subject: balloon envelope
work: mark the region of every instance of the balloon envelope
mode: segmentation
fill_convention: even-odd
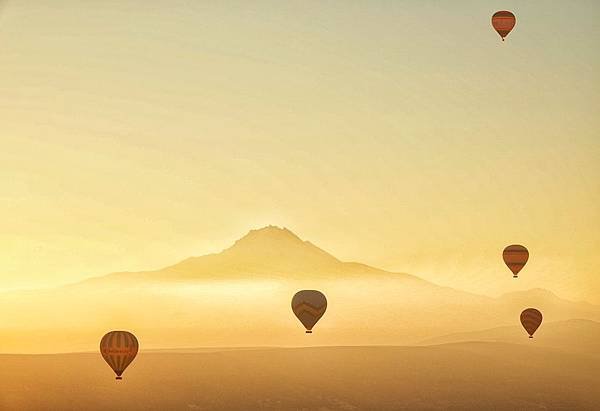
[[[492,25],[501,37],[504,42],[504,39],[510,32],[514,27],[516,23],[516,18],[512,12],[508,11],[497,11],[492,17]]]
[[[541,312],[534,308],[527,308],[522,312],[520,316],[520,320],[524,328],[529,334],[529,338],[533,338],[533,335],[541,324],[543,318]]]
[[[517,278],[517,275],[525,265],[528,261],[529,255],[528,249],[521,245],[509,245],[504,249],[503,254],[503,259],[505,263],[513,273],[513,277]]]
[[[306,333],[312,333],[312,329],[325,312],[327,307],[327,301],[325,296],[320,292],[316,290],[302,290],[295,294],[292,300],[291,306],[294,313],[307,330]]]
[[[104,336],[100,343],[100,351],[104,359],[113,370],[117,376],[116,379],[118,380],[122,379],[121,375],[129,365],[133,361],[137,354],[139,346],[137,339],[132,333],[125,331],[111,331]]]

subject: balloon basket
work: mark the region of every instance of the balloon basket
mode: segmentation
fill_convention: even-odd
[[[114,379],[118,380],[122,380],[122,377],[120,376],[118,376]]]
[[[313,333],[312,332],[311,330],[308,330],[304,333],[309,334]]]
[[[513,278],[518,278],[518,276],[517,275],[513,275]]]
[[[533,339],[533,336],[531,335],[528,337],[531,339]]]

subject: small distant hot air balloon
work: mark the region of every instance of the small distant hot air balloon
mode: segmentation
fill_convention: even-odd
[[[512,272],[514,278],[517,278],[519,273],[528,261],[529,255],[528,249],[521,245],[509,245],[504,249],[503,254],[503,259],[505,263]]]
[[[325,296],[320,292],[316,290],[302,290],[295,294],[292,300],[291,306],[294,313],[306,329],[306,333],[312,333],[312,329],[319,320],[325,313],[327,306],[327,301]]]
[[[132,333],[125,331],[112,331],[104,335],[100,343],[100,351],[104,359],[113,370],[115,372],[117,381],[122,379],[121,375],[137,355],[139,346],[137,339]]]
[[[498,33],[504,42],[505,37],[509,34],[514,27],[516,23],[516,18],[512,12],[508,11],[497,11],[492,17],[492,26]]]
[[[533,335],[541,324],[543,318],[541,312],[534,308],[527,308],[522,312],[520,316],[520,320],[524,328],[527,332],[529,334],[529,338],[533,338]]]

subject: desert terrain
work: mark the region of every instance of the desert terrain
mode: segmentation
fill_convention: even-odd
[[[374,346],[370,347],[336,347],[243,349],[206,352],[141,352],[121,381],[115,381],[111,371],[97,353],[49,355],[0,355],[3,366],[0,370],[0,408],[13,410],[349,410],[595,410],[600,399],[597,388],[600,359],[543,347],[534,341],[523,345],[487,342],[470,342],[417,347]]]

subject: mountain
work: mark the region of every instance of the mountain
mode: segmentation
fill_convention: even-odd
[[[579,318],[600,321],[600,306],[564,300],[548,291],[537,289],[491,298],[436,285],[409,274],[389,272],[362,264],[342,261],[284,228],[270,226],[250,232],[221,253],[191,258],[155,271],[114,273],[67,286],[43,290],[20,291],[0,294],[0,312],[12,314],[3,318],[0,328],[0,352],[59,352],[95,349],[99,338],[108,330],[120,328],[134,331],[146,349],[209,346],[260,346],[414,344],[426,339],[449,334],[517,324],[520,312],[529,305],[539,308],[548,322]],[[306,336],[290,309],[291,296],[300,289],[320,289],[328,298],[328,310],[310,337]]]
[[[260,278],[295,280],[311,278],[344,278],[348,276],[371,274],[389,277],[401,277],[417,281],[424,281],[407,274],[391,273],[361,264],[341,261],[308,241],[304,241],[285,227],[268,226],[260,229],[252,230],[233,245],[220,253],[190,258],[159,270],[133,273],[117,273],[87,281],[121,280],[168,281],[184,280],[182,281]]]

